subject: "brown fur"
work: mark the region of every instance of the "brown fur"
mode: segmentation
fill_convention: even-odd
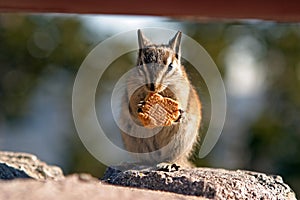
[[[138,162],[141,162],[152,165],[162,162],[174,162],[183,165],[189,165],[187,161],[194,145],[199,138],[198,130],[199,130],[201,119],[201,103],[196,91],[195,90],[188,79],[184,68],[179,65],[170,77],[164,77],[166,85],[164,89],[156,88],[157,92],[162,96],[171,98],[179,102],[182,106],[183,113],[180,121],[169,126],[165,126],[156,134],[150,137],[144,138],[135,137],[121,131],[125,149],[130,152],[135,153],[149,153],[149,156],[137,156]],[[138,65],[144,65],[150,63],[155,63],[159,65],[153,72],[158,74],[161,73],[158,68],[167,67],[168,58],[171,57],[171,60],[180,64],[180,56],[178,59],[178,52],[176,52],[170,47],[174,45],[156,45],[150,44],[147,40],[147,46],[139,51],[139,56],[137,60]],[[138,119],[138,104],[145,99],[149,91],[149,89],[145,81],[145,84],[137,89],[129,98],[128,89],[123,99],[122,110],[129,109],[130,116],[135,124],[142,126],[142,125]],[[130,131],[135,131],[134,124],[121,113],[121,119],[122,121]],[[144,74],[140,72],[132,75],[133,80],[128,80],[127,88],[130,89],[131,85],[131,81],[134,83],[137,75],[139,75],[142,81]],[[151,70],[147,68],[146,70]]]

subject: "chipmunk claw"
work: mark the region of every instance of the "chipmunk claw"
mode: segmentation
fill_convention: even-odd
[[[179,109],[180,114],[176,120],[173,122],[180,122],[181,118],[182,120],[182,114],[185,112],[183,110]]]
[[[146,102],[144,101],[140,101],[137,106],[138,106],[138,110],[137,111],[138,113],[143,112],[142,109],[143,105],[144,106]]]
[[[145,105],[146,102],[144,101],[140,101],[138,104],[138,106],[141,106]]]
[[[180,166],[175,163],[160,163],[156,165],[156,170],[158,171],[171,172],[178,171],[180,168]]]

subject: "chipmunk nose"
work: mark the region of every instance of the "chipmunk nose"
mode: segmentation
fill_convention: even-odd
[[[149,83],[147,84],[146,85],[147,89],[152,92],[159,92],[165,89],[162,84]]]
[[[150,89],[149,87],[150,91],[155,91],[155,87],[154,83],[150,83]]]

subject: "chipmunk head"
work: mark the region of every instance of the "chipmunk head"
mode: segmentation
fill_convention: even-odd
[[[149,41],[143,34],[139,29],[138,32],[139,54],[137,62],[137,67],[140,75],[144,77],[145,85],[149,91],[161,92],[170,84],[175,82],[173,81],[179,80],[182,75],[181,67],[180,52],[181,32],[177,32],[175,36],[170,40],[168,44],[156,45]]]

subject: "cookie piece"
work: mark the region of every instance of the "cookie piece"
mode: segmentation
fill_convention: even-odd
[[[152,128],[162,126],[169,126],[179,119],[181,112],[179,108],[179,103],[176,101],[170,98],[164,97],[160,95],[157,93],[149,93],[147,97],[145,98],[145,102],[141,107],[141,112],[138,113],[138,117],[141,122],[144,126],[148,128]]]

